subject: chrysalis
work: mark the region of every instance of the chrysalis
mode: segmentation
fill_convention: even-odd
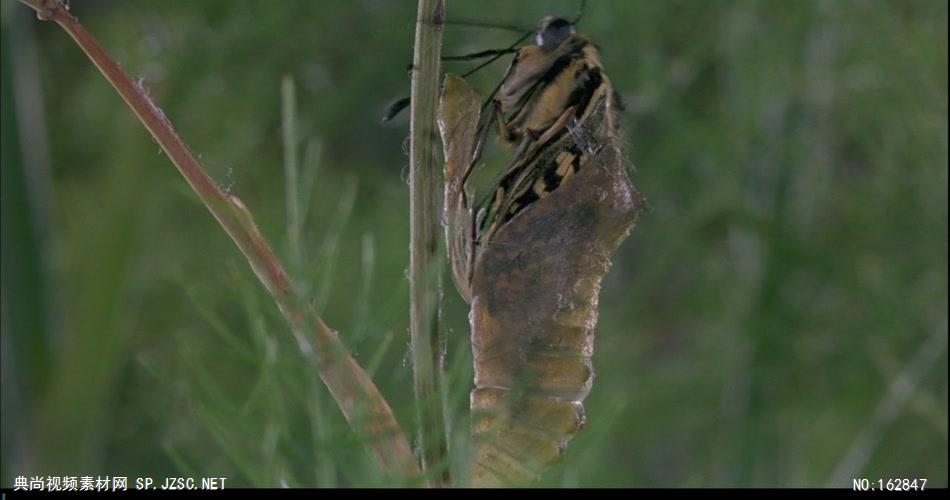
[[[496,93],[484,107],[480,95],[457,75],[446,75],[438,120],[444,145],[446,186],[444,219],[454,280],[462,297],[469,303],[476,388],[471,393],[474,453],[470,481],[473,486],[526,485],[540,474],[542,467],[559,457],[570,438],[585,424],[583,401],[591,388],[594,372],[591,360],[600,286],[617,248],[633,228],[644,201],[629,180],[620,149],[613,89],[604,73],[595,47],[566,20],[550,17],[542,19],[535,44],[519,49]],[[516,146],[502,174],[478,203],[467,181],[478,164],[483,141],[490,126],[495,125],[503,142]]]

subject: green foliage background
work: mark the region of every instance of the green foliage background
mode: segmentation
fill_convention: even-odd
[[[589,423],[543,480],[546,485],[617,486],[851,486],[850,478],[929,478],[928,486],[948,485],[947,266],[948,251],[947,4],[942,1],[590,1],[580,25],[601,46],[605,67],[625,103],[628,154],[651,208],[619,252],[602,291],[595,360],[598,376],[587,402]],[[238,253],[107,83],[57,26],[36,21],[22,4],[3,1],[2,180],[2,485],[21,475],[228,476],[227,486],[393,485],[381,475],[297,350],[285,325]],[[415,5],[411,0],[193,2],[75,0],[72,9],[130,73],[138,76],[215,178],[242,197],[278,250],[287,255],[279,83],[286,73],[297,82],[300,157],[312,177],[299,276],[323,315],[372,373],[406,429],[412,429],[411,368],[408,363],[408,256],[407,119],[382,127],[378,120],[389,101],[407,95]],[[448,356],[456,467],[464,456],[471,371],[465,306],[447,287]],[[578,1],[448,1],[448,19],[477,19],[531,27],[543,14],[575,15]],[[444,52],[461,53],[507,46],[518,36],[506,31],[449,26]],[[505,68],[498,62],[472,79],[487,92]]]

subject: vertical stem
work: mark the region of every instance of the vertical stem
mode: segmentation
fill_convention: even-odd
[[[285,176],[285,189],[288,249],[290,256],[291,267],[294,272],[300,272],[301,268],[300,235],[300,214],[298,178],[299,168],[297,149],[297,136],[295,112],[296,108],[295,88],[293,78],[289,75],[285,75],[282,80],[281,90],[282,110],[282,128]]]
[[[442,33],[445,18],[444,0],[419,0],[417,18],[411,92],[410,194],[410,322],[419,446],[421,450],[423,471],[434,486],[447,486],[450,480],[447,456],[447,437],[442,393],[443,369],[441,358],[441,333],[440,321],[441,283],[439,213],[439,167],[436,154],[436,108],[438,98]]]

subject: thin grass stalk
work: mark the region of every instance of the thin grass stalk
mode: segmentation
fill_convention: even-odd
[[[282,129],[285,183],[286,218],[287,243],[292,271],[298,273],[302,271],[302,253],[300,245],[300,238],[301,230],[300,219],[301,207],[299,201],[299,177],[300,165],[298,159],[298,152],[296,118],[296,94],[293,78],[289,75],[285,75],[282,80],[281,87],[282,119]]]
[[[284,75],[281,85],[283,158],[285,178],[287,249],[292,269],[299,276],[304,270],[304,251],[301,238],[306,208],[309,204],[309,194],[312,189],[312,182],[317,165],[315,157],[311,154],[309,160],[306,155],[303,164],[299,161],[296,110],[296,98],[295,83],[291,75]],[[313,473],[319,487],[335,487],[337,471],[335,462],[325,448],[324,443],[328,442],[333,434],[332,423],[329,418],[323,395],[315,379],[307,379],[307,407],[314,454]]]

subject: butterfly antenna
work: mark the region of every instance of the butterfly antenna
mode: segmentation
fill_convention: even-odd
[[[582,18],[586,10],[587,0],[581,0],[578,13],[574,20],[573,19],[572,24],[577,25]]]
[[[466,19],[461,19],[459,20],[446,20],[445,24],[448,25],[487,28],[508,31],[520,34],[526,31],[524,27],[506,24],[493,23],[489,21]]]
[[[461,75],[462,79],[469,76],[492,63],[507,53],[513,51],[516,47],[533,33],[533,31],[529,31],[524,33],[521,37],[510,46],[497,54],[483,63],[477,66],[471,70]]]

